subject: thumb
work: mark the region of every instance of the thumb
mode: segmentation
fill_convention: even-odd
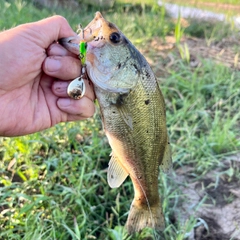
[[[38,34],[40,42],[44,44],[42,47],[47,48],[50,44],[59,39],[64,37],[75,36],[76,34],[72,29],[69,24],[67,20],[63,17],[58,15],[51,17],[41,20],[37,22],[33,23],[36,30],[40,34]]]

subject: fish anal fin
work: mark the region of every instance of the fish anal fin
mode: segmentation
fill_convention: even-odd
[[[163,171],[164,172],[168,173],[172,168],[172,159],[171,146],[169,141],[168,139],[167,144],[165,148],[163,159],[161,163],[160,162],[160,166]]]
[[[143,228],[147,227],[152,228],[158,232],[163,231],[165,227],[165,223],[164,216],[162,210],[160,200],[159,203],[154,206],[151,206],[150,209],[146,206],[147,207],[142,207],[141,205],[137,204],[137,200],[134,199],[131,206],[126,225],[127,230],[129,234],[133,234],[133,233],[141,231]]]
[[[108,168],[108,172],[107,177],[109,186],[112,188],[118,188],[125,180],[129,174],[128,173],[119,163],[113,153],[112,155],[109,164]]]

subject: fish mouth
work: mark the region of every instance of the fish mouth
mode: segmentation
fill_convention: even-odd
[[[79,46],[80,42],[85,42],[90,43],[91,41],[91,47],[100,47],[104,44],[103,41],[98,41],[104,39],[103,34],[103,29],[105,24],[108,23],[103,17],[100,12],[96,12],[95,17],[84,29],[79,29],[81,30],[80,34],[75,36],[64,38],[62,38],[58,40],[59,44],[60,44],[68,50],[73,53],[79,55]]]
[[[69,51],[77,55],[79,55],[79,47],[80,39],[78,35],[76,36],[64,38],[59,39],[58,42],[60,44]]]

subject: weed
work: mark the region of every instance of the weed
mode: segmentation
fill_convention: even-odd
[[[21,239],[25,240],[38,239],[126,239],[151,239],[152,229],[146,229],[132,237],[128,236],[124,227],[133,194],[132,183],[128,180],[118,189],[110,189],[107,184],[106,177],[106,170],[108,165],[110,150],[97,113],[94,118],[82,122],[60,124],[52,128],[42,132],[23,137],[11,138],[0,138],[0,239]],[[240,100],[239,90],[240,85],[238,72],[211,61],[203,60],[201,67],[193,68],[189,66],[189,51],[186,45],[182,50],[182,59],[176,59],[169,72],[170,74],[161,80],[161,88],[166,101],[167,121],[173,150],[174,168],[186,166],[194,166],[193,177],[197,179],[221,164],[222,158],[240,152],[239,110]],[[173,34],[174,26],[165,15],[164,9],[153,5],[135,5],[115,4],[115,9],[103,10],[108,19],[116,23],[129,38],[135,44],[148,48],[147,43],[152,37],[159,36],[163,38],[168,34]],[[92,18],[96,9],[82,6],[84,10],[73,12],[65,9],[37,9],[30,3],[18,0],[0,1],[0,11],[1,15],[0,24],[1,29],[9,28],[25,22],[35,21],[53,14],[61,14],[69,20],[73,28],[77,29],[78,24],[86,25]],[[188,238],[193,230],[198,224],[198,219],[192,215],[183,224],[180,206],[182,199],[182,193],[176,187],[170,176],[166,176],[162,173],[159,178],[160,190],[166,221],[166,228],[163,233],[162,239],[181,240]],[[228,175],[231,179],[240,177],[239,169],[234,165],[232,170],[227,170],[219,173],[219,179],[223,173]],[[180,38],[182,29],[175,37]],[[230,196],[228,201],[233,201]]]

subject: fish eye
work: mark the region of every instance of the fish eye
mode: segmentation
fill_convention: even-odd
[[[115,32],[111,33],[111,34],[109,38],[112,43],[119,43],[121,39],[121,37],[119,33],[118,32]]]

